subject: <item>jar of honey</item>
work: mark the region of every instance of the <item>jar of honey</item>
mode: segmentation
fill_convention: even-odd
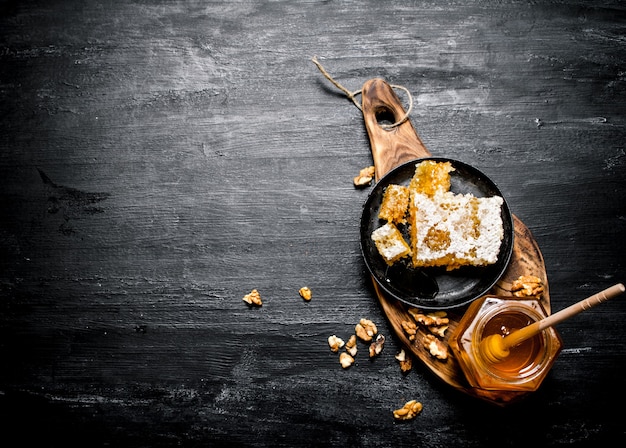
[[[539,320],[546,318],[548,314],[539,301],[535,299],[520,299],[512,297],[493,296],[489,295],[476,300],[468,308],[449,340],[449,345],[469,383],[472,387],[488,390],[533,391],[538,388],[550,370],[562,347],[562,341],[556,330],[552,327],[547,328],[539,333],[511,348],[507,356],[496,361],[485,354],[485,346],[480,343],[490,335],[506,336]]]

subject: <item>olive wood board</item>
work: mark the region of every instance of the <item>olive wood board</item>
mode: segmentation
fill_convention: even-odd
[[[419,137],[409,119],[396,126],[387,129],[380,124],[384,120],[389,121],[390,116],[399,121],[407,114],[391,85],[378,77],[365,82],[361,91],[362,97],[362,111],[371,146],[375,170],[375,180],[377,181],[394,168],[406,162],[419,158],[432,156]],[[409,340],[401,325],[403,321],[413,320],[408,311],[410,306],[388,296],[372,278],[375,291],[384,312],[397,336],[413,356],[417,358],[440,379],[454,388],[470,395],[501,406],[517,401],[531,392],[497,391],[474,388],[469,385],[456,359],[450,349],[448,359],[444,361],[436,359],[422,346],[421,341],[426,334],[425,329],[419,329],[414,341]],[[539,277],[543,283],[544,291],[540,299],[546,311],[550,314],[550,304],[548,283],[543,256],[529,229],[513,213],[514,233],[514,246],[510,262],[505,272],[488,294],[504,296],[513,296],[511,289],[512,282],[522,275],[533,275]],[[447,311],[450,320],[449,327],[443,340],[447,343],[448,338],[454,331],[468,306]]]

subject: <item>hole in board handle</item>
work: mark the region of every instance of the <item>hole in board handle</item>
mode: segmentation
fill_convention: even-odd
[[[396,117],[393,111],[385,107],[381,107],[376,109],[375,114],[376,119],[378,124],[383,127],[392,125],[397,122]]]

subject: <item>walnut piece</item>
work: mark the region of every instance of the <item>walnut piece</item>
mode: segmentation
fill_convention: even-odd
[[[449,327],[448,325],[442,325],[440,326],[429,326],[428,328],[431,333],[441,338],[445,338],[445,333]]]
[[[331,350],[331,351],[336,352],[335,353],[339,351],[340,348],[344,346],[344,341],[340,338],[335,335],[333,335],[328,337],[328,343]]]
[[[357,338],[355,334],[351,335],[348,341],[345,346],[346,352],[350,354],[352,357],[356,356],[357,352]]]
[[[423,345],[429,352],[433,356],[438,359],[442,360],[446,360],[448,357],[448,350],[446,345],[440,340],[435,336],[431,334],[426,334],[422,341]]]
[[[369,349],[369,354],[370,358],[373,357],[378,356],[382,351],[385,342],[385,338],[383,334],[378,334],[375,341],[370,344]]]
[[[346,352],[342,352],[339,357],[339,361],[343,369],[344,368],[345,369],[349,367],[354,363],[354,359],[351,355]]]
[[[415,400],[412,400],[408,402],[401,408],[393,411],[393,415],[396,420],[409,420],[414,418],[422,411],[423,405]]]
[[[399,362],[400,366],[402,372],[407,372],[411,370],[412,368],[412,361],[411,357],[406,355],[406,353],[403,348],[395,357]]]
[[[358,337],[364,341],[368,342],[372,341],[374,334],[375,336],[378,332],[376,325],[370,320],[362,318],[359,322],[355,327],[355,332]]]
[[[353,178],[353,182],[355,187],[365,187],[371,184],[372,181],[375,174],[375,166],[370,166],[360,170],[359,175]]]
[[[305,286],[299,289],[299,295],[306,301],[310,301],[312,297],[312,292],[310,288]]]
[[[532,275],[523,275],[519,277],[512,283],[511,290],[514,296],[521,297],[529,297],[540,298],[544,291],[543,283],[540,278]]]
[[[414,341],[417,333],[417,325],[412,321],[403,321],[402,320],[401,325],[409,340],[410,341]]]
[[[430,354],[438,359],[443,360],[448,359],[448,352],[447,345],[439,338],[443,339],[449,327],[449,319],[446,311],[434,311],[427,313],[422,313],[418,308],[409,308],[408,312],[415,321],[430,332],[430,334],[426,334],[421,341],[423,346],[428,350]],[[414,340],[417,334],[417,326],[409,321],[404,321],[402,326],[406,333],[410,335],[414,331],[413,339],[409,336],[409,340]]]
[[[260,306],[262,305],[262,300],[260,294],[257,289],[253,289],[251,292],[243,297],[243,301],[251,305],[255,305]]]
[[[409,313],[415,320],[418,323],[425,326],[437,326],[446,325],[450,322],[445,311],[435,311],[427,314],[421,313],[418,309],[414,308],[410,308]]]

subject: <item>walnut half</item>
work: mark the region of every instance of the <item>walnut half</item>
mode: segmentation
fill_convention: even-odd
[[[305,286],[305,287],[300,288],[299,293],[300,296],[306,301],[310,301],[312,297],[312,292],[310,288]]]
[[[257,289],[253,289],[251,292],[243,297],[243,301],[251,305],[261,306],[262,304],[262,300],[260,294]]]
[[[340,365],[341,363],[342,368],[346,369],[352,365],[355,361],[353,357],[349,354],[346,352],[342,352],[340,355],[339,359]]]
[[[357,176],[353,180],[354,186],[358,188],[362,188],[370,185],[372,181],[375,174],[375,166],[370,166],[361,170]]]
[[[407,355],[404,349],[400,349],[402,350],[394,357],[399,361],[401,371],[405,373],[406,372],[410,371],[412,368],[412,361],[411,357]]]
[[[438,326],[445,325],[449,323],[449,319],[445,311],[434,311],[430,313],[422,313],[416,308],[409,309],[409,313],[415,320],[418,323],[425,326]]]
[[[512,283],[511,290],[514,296],[519,297],[529,297],[540,298],[544,291],[543,283],[540,278],[532,275],[524,275],[519,277]]]
[[[344,341],[340,338],[335,335],[332,335],[328,337],[328,343],[330,348],[332,352],[338,352],[340,348],[344,346]]]
[[[402,320],[401,325],[409,340],[410,341],[414,341],[417,333],[417,325],[412,321],[403,321]]]
[[[423,345],[429,352],[433,356],[438,359],[442,360],[446,360],[448,357],[448,350],[446,345],[440,340],[432,334],[426,334],[423,339]]]
[[[396,420],[409,420],[414,418],[423,410],[423,405],[419,402],[415,400],[412,400],[408,402],[401,408],[393,411],[393,415]]]
[[[385,342],[385,338],[383,334],[378,334],[375,341],[370,344],[369,350],[369,354],[370,358],[373,357],[378,356],[382,351]]]
[[[349,339],[345,345],[346,352],[350,354],[352,357],[356,356],[357,352],[357,340],[356,335],[352,334]]]
[[[361,339],[366,342],[370,342],[373,338],[378,332],[376,325],[370,320],[362,318],[359,322],[355,327],[355,332],[357,336]]]

